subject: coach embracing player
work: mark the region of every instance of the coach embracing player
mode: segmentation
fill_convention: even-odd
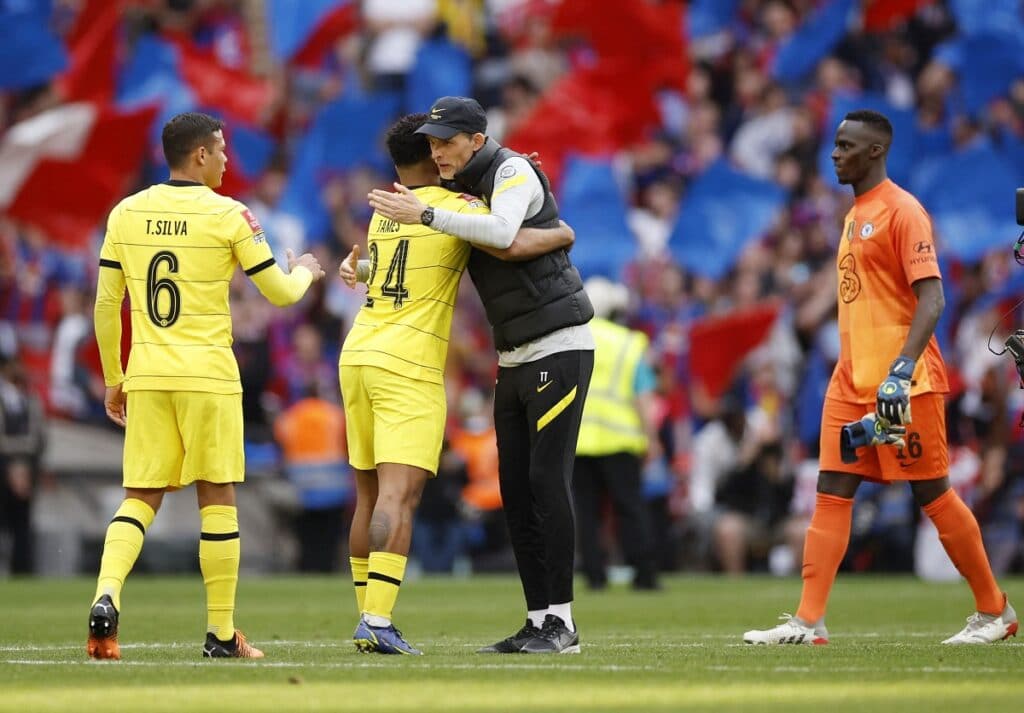
[[[494,412],[498,446],[501,494],[528,610],[527,623],[516,633],[479,651],[483,653],[574,653],[579,651],[579,636],[572,616],[575,518],[572,504],[571,477],[582,411],[594,363],[594,340],[587,324],[594,313],[578,273],[565,250],[557,250],[529,260],[506,263],[474,247],[467,267],[485,308],[499,355]],[[428,137],[441,178],[488,202],[490,215],[467,215],[426,206],[408,188],[396,183],[396,193],[376,189],[369,196],[370,205],[381,214],[405,224],[419,223],[472,242],[507,249],[520,227],[558,228],[558,208],[547,179],[528,159],[488,138],[486,114],[475,100],[463,97],[442,97],[433,104],[427,121],[418,131]]]

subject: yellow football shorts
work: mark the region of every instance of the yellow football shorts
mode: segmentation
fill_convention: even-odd
[[[126,436],[123,459],[123,487],[148,488],[183,487],[197,480],[219,483],[243,482],[244,477],[243,422],[241,394],[222,394],[199,392],[151,391],[128,391]]]
[[[443,385],[409,378],[375,366],[343,366],[339,370],[345,414],[349,458],[352,468],[371,471],[379,463],[395,463],[420,467],[436,475],[446,421],[446,397]]]

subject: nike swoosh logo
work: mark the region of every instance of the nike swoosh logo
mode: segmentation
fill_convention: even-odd
[[[537,387],[537,392],[539,393],[541,392],[550,386],[553,382],[549,381],[544,384]]]
[[[900,468],[905,468],[910,467],[915,465],[919,461],[913,461],[908,463],[900,462],[899,465]]]

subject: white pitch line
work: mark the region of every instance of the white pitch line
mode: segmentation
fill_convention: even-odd
[[[610,637],[604,636],[598,639],[584,640],[584,647],[628,649],[633,648],[640,642],[654,642],[654,646],[661,648],[708,648],[714,644],[699,642],[663,642],[654,637],[638,637],[630,642],[607,641]],[[304,648],[345,649],[352,647],[350,640],[325,641],[282,640],[258,640],[259,645],[270,647],[281,646],[299,646]],[[0,653],[56,652],[82,649],[85,645],[79,642],[50,645],[0,645]],[[889,632],[884,637],[930,638],[936,642],[912,643],[896,641],[876,641],[879,646],[926,646],[939,641],[949,632]],[[149,642],[121,644],[121,650],[178,649],[200,647],[201,643],[190,641],[186,642]],[[705,635],[701,637],[707,641],[722,641],[725,648],[746,648],[750,645],[739,642],[740,635]],[[880,633],[863,632],[848,634],[840,634],[833,639],[833,643],[859,639],[881,640],[884,636]],[[441,638],[432,642],[423,642],[428,645],[470,648],[481,646],[481,642],[448,642]],[[1000,647],[1013,647],[1024,646],[1024,641],[1018,642],[1000,642]]]
[[[929,642],[912,642],[878,641],[871,645],[877,648],[903,648],[926,649],[930,648],[935,645],[940,645],[942,638],[937,637]],[[724,644],[724,648],[735,648],[762,649],[767,648],[763,645],[755,645],[749,644],[745,643],[728,643]],[[1024,642],[997,642],[999,648],[1024,646]],[[831,638],[829,648],[834,648],[831,644],[841,644],[846,637]]]
[[[814,673],[877,673],[882,669],[867,667],[841,666],[764,666],[760,667],[727,665],[711,665],[703,667],[708,671],[721,672],[729,672]],[[886,667],[885,671],[908,673],[1019,673],[1018,668],[936,666],[922,666],[920,667]]]
[[[315,642],[299,640],[269,640],[258,642],[262,645],[273,646],[302,646],[308,648],[350,648],[352,645],[351,641],[337,641]],[[0,646],[0,652],[37,652],[71,650],[84,648],[84,644],[78,643],[65,643],[67,644],[44,645],[18,645]],[[120,648],[124,650],[141,649],[160,649],[201,648],[201,642],[191,641],[193,642],[154,642],[121,644]]]
[[[186,667],[190,668],[209,667],[217,668],[225,666],[294,669],[362,669],[393,668],[394,664],[387,662],[267,662],[250,660],[220,661],[213,663],[176,661],[170,662],[130,661],[97,661],[78,659],[52,660],[27,659],[0,660],[0,664],[35,666],[118,666],[145,667]],[[454,669],[477,670],[484,669],[507,670],[550,670],[619,672],[654,671],[664,670],[657,667],[649,666],[610,665],[590,666],[579,664],[563,664],[553,660],[550,664],[439,664],[411,662],[405,668],[449,670]]]
[[[590,646],[597,648],[618,648],[623,649],[634,648],[638,645],[635,643],[611,643],[589,639],[585,639],[582,643],[584,649]],[[666,642],[652,644],[658,648],[708,648],[711,644],[695,642]],[[468,648],[479,648],[481,643],[467,643],[445,644],[442,642],[438,642],[434,645],[446,646],[444,645]]]
[[[214,664],[199,662],[98,661],[75,659],[62,660],[12,659],[0,663],[27,666],[89,666],[168,667],[190,668],[209,667],[250,667],[278,669],[378,669],[395,667],[391,662],[314,662],[304,663],[245,661],[222,661]],[[660,667],[615,665],[590,666],[574,664],[564,664],[554,661],[549,664],[436,664],[412,662],[406,668],[449,670],[453,669],[470,670],[548,670],[626,672],[647,671],[665,671]],[[745,673],[760,672],[783,673],[878,673],[878,668],[847,666],[768,666],[760,667],[725,665],[707,665],[700,668],[710,672],[740,672]],[[997,674],[1018,672],[1017,668],[936,666],[886,668],[886,670],[902,673],[934,674],[989,673]]]

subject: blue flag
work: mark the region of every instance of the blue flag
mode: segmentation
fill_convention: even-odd
[[[739,0],[692,0],[688,8],[687,25],[690,39],[699,38],[714,34],[725,29],[732,23],[739,5]]]
[[[163,125],[176,114],[196,110],[197,101],[192,91],[180,75],[178,50],[174,46],[154,35],[144,35],[137,40],[132,52],[120,72],[117,93],[117,104],[123,109],[132,109],[151,104],[160,104],[160,110],[153,124],[154,140],[159,140]]]
[[[381,137],[398,111],[399,95],[392,93],[368,94],[351,87],[348,92],[321,109],[297,148],[288,183],[281,200],[280,208],[303,221],[308,236],[314,241],[321,239],[327,232],[330,218],[321,198],[322,186],[333,176],[362,165],[390,166],[390,161],[383,153]]]
[[[276,146],[274,139],[264,132],[238,124],[229,125],[228,132],[230,144],[241,165],[242,174],[250,179],[258,177],[262,174],[274,153]]]
[[[572,250],[572,259],[584,278],[597,275],[619,280],[624,266],[635,258],[636,245],[627,223],[627,207],[622,188],[617,184],[610,161],[603,159],[595,159],[571,156],[566,163],[562,179],[559,200],[560,215],[576,232],[576,241]]]
[[[1018,182],[1017,170],[986,141],[982,141],[966,150],[931,159],[914,172],[911,189],[932,216],[940,241],[940,251],[966,262],[974,262],[992,249],[1009,248],[1018,233],[1013,218],[1013,195]]]
[[[52,8],[50,0],[14,0],[0,3],[0,90],[19,90],[45,84],[66,67],[67,57],[63,44],[50,27]]]
[[[1009,32],[1019,33],[1024,31],[1024,21],[1020,0],[949,0],[948,4],[956,21],[957,27],[960,33],[967,36],[990,32],[1004,33]]]
[[[784,205],[787,193],[775,183],[751,177],[734,169],[721,159],[707,169],[692,185],[683,201],[678,221],[669,239],[669,247],[676,259],[691,272],[714,279],[721,278],[732,268],[741,252],[750,241],[759,237],[769,228],[777,213]]]
[[[972,115],[979,113],[995,97],[1008,94],[1011,85],[1024,74],[1024,33],[996,32],[986,32],[980,34],[956,38],[936,48],[932,58],[950,67],[958,76],[957,88],[964,111]]]
[[[784,83],[796,83],[814,70],[818,63],[827,56],[847,32],[847,24],[850,13],[854,6],[854,0],[828,0],[787,39],[778,50],[772,69],[773,77]]]
[[[338,7],[347,4],[348,0],[267,0],[265,7],[269,45],[274,57],[279,61],[286,62],[303,47],[310,36],[329,13]]]
[[[472,88],[472,71],[471,60],[464,50],[443,38],[425,41],[418,50],[416,60],[406,79],[405,86],[405,109],[409,112],[427,112],[433,101],[442,96],[470,96]]]

